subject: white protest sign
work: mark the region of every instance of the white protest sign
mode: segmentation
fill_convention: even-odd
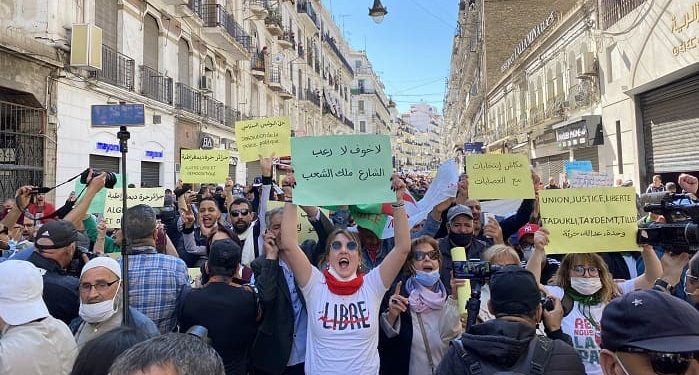
[[[571,173],[573,174],[572,178],[570,182],[572,188],[579,188],[602,187],[611,187],[613,182],[613,177],[604,172],[599,172],[581,171],[575,170]]]

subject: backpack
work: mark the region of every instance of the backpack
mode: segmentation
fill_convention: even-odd
[[[506,370],[509,372],[536,375],[544,375],[546,367],[550,360],[553,350],[553,340],[543,336],[536,336],[530,342],[528,351],[525,360],[518,360],[518,365],[511,369]],[[487,363],[483,364],[467,352],[464,348],[460,338],[451,341],[451,344],[464,364],[468,375],[476,375],[491,374],[499,371]]]

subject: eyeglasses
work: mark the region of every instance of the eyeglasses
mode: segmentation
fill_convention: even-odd
[[[243,216],[245,216],[249,214],[249,210],[245,209],[240,209],[242,210],[232,210],[230,211],[230,215],[234,217]]]
[[[439,255],[438,251],[434,250],[429,252],[418,251],[414,251],[414,257],[416,261],[422,261],[428,257],[432,260],[437,260],[439,259]]]
[[[584,276],[586,271],[589,276],[594,277],[598,276],[599,274],[599,268],[595,267],[586,267],[582,265],[577,265],[572,267],[572,269],[575,274],[579,276]]]
[[[652,352],[634,348],[626,348],[619,351],[626,352],[639,353],[647,356],[655,373],[661,375],[678,375],[685,374],[689,368],[691,361],[699,359],[699,352],[677,353],[672,353]]]
[[[350,241],[345,244],[344,245],[348,250],[353,251],[357,250],[358,246],[357,242],[353,241]],[[342,249],[343,245],[343,242],[339,241],[334,241],[331,243],[331,247],[334,251],[338,251]]]
[[[89,283],[81,283],[79,286],[81,292],[88,292],[94,287],[97,292],[103,292],[105,291],[114,284],[118,282],[121,279],[116,279],[115,281],[109,282],[103,281],[99,281],[93,284]]]

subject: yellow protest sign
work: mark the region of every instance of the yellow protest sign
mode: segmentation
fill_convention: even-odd
[[[164,188],[129,188],[127,191],[127,208],[135,206],[139,204],[145,204],[154,207],[162,207],[164,203]],[[122,193],[121,189],[110,189],[106,195],[104,209],[103,213],[105,222],[108,228],[120,228],[121,224],[122,210],[123,205],[122,200]]]
[[[297,207],[297,211],[298,221],[297,229],[299,240],[299,244],[306,240],[318,241],[318,237],[316,232],[313,227],[308,220],[307,214],[299,207]],[[268,212],[275,208],[279,207],[283,207],[285,203],[280,201],[269,201],[267,206]],[[320,209],[327,217],[329,215],[329,211],[324,209]]]
[[[291,153],[290,141],[291,135],[291,129],[289,117],[269,117],[245,121],[240,121],[235,123],[235,129],[240,157],[242,161],[247,162],[259,160],[259,156],[266,157],[274,155],[278,157],[283,156],[289,156]]]
[[[517,154],[480,154],[480,155],[466,155],[466,168],[469,178],[469,198],[474,199],[534,199],[534,191],[528,159],[525,155]]]
[[[184,183],[223,183],[228,176],[230,156],[228,150],[181,150],[180,171],[180,177]]]
[[[201,269],[197,267],[198,268],[188,268],[188,274],[189,278],[190,286],[194,288],[198,288],[201,287]]]
[[[550,231],[547,253],[552,254],[622,251],[635,250],[639,248],[636,242],[637,225],[636,216],[636,195],[632,187],[602,187],[598,188],[562,189],[553,189],[540,192],[540,203],[541,219],[544,227]]]

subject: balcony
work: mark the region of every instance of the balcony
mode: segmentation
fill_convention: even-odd
[[[135,64],[134,60],[104,45],[102,47],[102,70],[91,72],[91,75],[100,81],[105,82],[132,91],[134,90],[134,84]]]
[[[175,84],[175,102],[174,104],[176,108],[189,112],[193,114],[200,115],[202,111],[202,97],[199,91],[194,89],[187,85],[179,82]]]
[[[164,3],[168,5],[175,5],[175,6],[179,5],[183,5],[187,4],[187,0],[163,0]]]
[[[249,9],[255,19],[260,20],[267,18],[269,5],[267,0],[249,0]]]
[[[352,67],[342,53],[337,45],[334,37],[331,37],[326,33],[323,39],[349,72],[351,75],[355,75]]]
[[[354,130],[354,124],[349,118],[345,117],[343,123],[347,126]]]
[[[202,8],[203,4],[203,0],[189,0],[186,2],[186,6],[178,7],[176,9],[180,16],[185,17],[194,21],[197,22],[200,26],[203,25]]]
[[[214,122],[218,123],[223,124],[225,120],[225,112],[223,103],[220,102],[209,96],[204,96],[202,100],[202,111],[201,115],[206,118]]]
[[[140,65],[141,85],[141,94],[146,97],[167,104],[172,105],[173,101],[173,82],[172,78],[166,76],[154,69],[144,65]]]
[[[251,46],[251,38],[244,30],[234,19],[231,15],[226,12],[221,5],[216,4],[201,5],[202,13],[202,18],[204,22],[203,34],[218,44],[225,51],[236,60],[243,60],[249,58]]]
[[[235,122],[241,120],[241,112],[235,109],[225,105],[224,110],[224,125],[232,129],[235,129]]]
[[[297,12],[300,13],[306,14],[307,17],[301,17],[306,23],[311,25],[317,29],[319,29],[318,16],[313,8],[310,0],[298,0],[297,5]]]
[[[278,44],[283,48],[290,49],[294,49],[296,44],[295,41],[295,36],[293,32],[292,32],[290,28],[284,28],[282,33],[278,38]],[[302,56],[302,52],[299,52],[299,56]]]
[[[265,66],[265,56],[263,52],[256,52],[252,54],[251,61],[251,71],[252,75],[259,79],[263,79],[265,76],[266,67]]]
[[[274,91],[280,91],[282,87],[281,84],[281,69],[279,65],[272,65],[269,70],[269,74],[266,78],[266,82],[270,88]]]
[[[612,26],[645,2],[645,0],[601,0],[600,7],[600,25],[603,30],[605,30]]]
[[[283,30],[282,18],[281,14],[278,9],[271,9],[269,13],[265,19],[265,24],[268,31],[272,36],[280,36],[283,34],[284,28]]]
[[[320,108],[320,94],[315,90],[306,89],[304,92],[301,92],[300,98],[302,102],[310,103],[314,105],[316,106],[314,107]]]
[[[529,119],[530,119],[529,123],[532,127],[533,126],[543,121],[544,119],[544,110],[543,105],[539,106],[531,109],[530,112]]]
[[[578,84],[570,87],[568,98],[567,105],[570,110],[575,110],[591,106],[599,101],[599,94],[595,88],[595,84],[590,81],[583,80]]]

